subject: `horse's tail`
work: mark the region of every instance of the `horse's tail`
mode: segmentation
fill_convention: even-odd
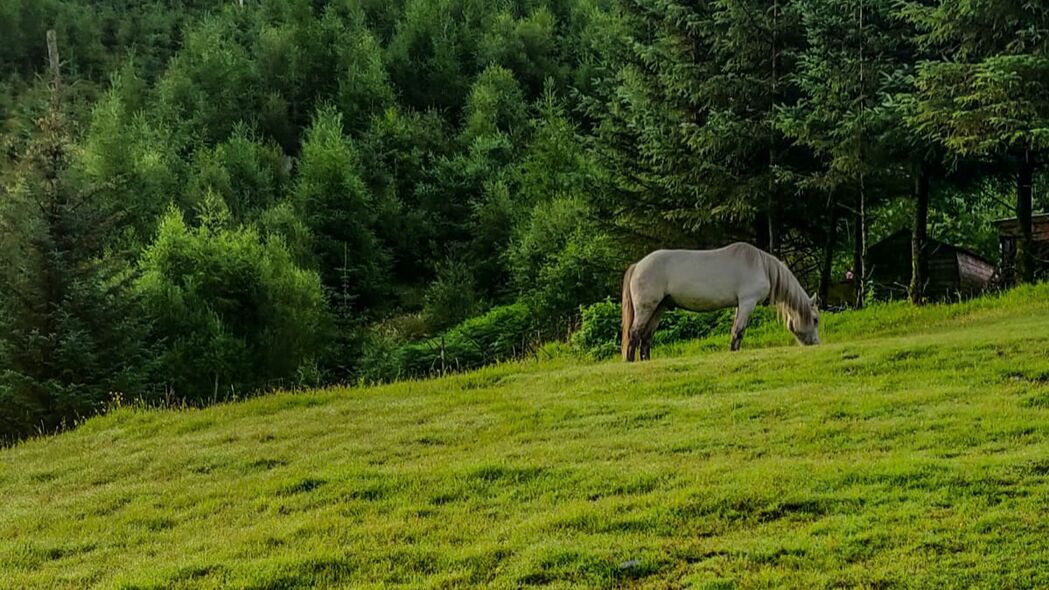
[[[622,290],[621,315],[622,321],[621,350],[623,361],[630,361],[634,359],[628,358],[630,347],[630,331],[633,323],[634,315],[630,283],[636,264],[632,264],[626,271],[623,280]]]

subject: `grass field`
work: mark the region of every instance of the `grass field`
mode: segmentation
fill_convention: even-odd
[[[697,342],[657,351],[647,364],[589,363],[570,358],[514,363],[454,377],[377,387],[276,395],[202,410],[168,411],[121,408],[74,431],[0,450],[0,587],[149,588],[467,587],[482,586],[765,588],[770,587],[1049,588],[1049,285],[950,307],[891,305],[825,318],[820,348],[793,347],[782,328],[750,335],[742,353],[722,352],[728,342]]]

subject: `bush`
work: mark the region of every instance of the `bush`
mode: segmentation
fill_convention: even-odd
[[[478,311],[480,306],[475,280],[468,266],[462,262],[450,260],[438,266],[436,279],[426,291],[423,315],[431,334],[437,331],[447,329],[462,322]]]
[[[703,338],[720,333],[729,334],[735,315],[735,309],[729,309],[713,312],[698,313],[685,310],[676,309],[665,312],[662,317],[657,332],[652,339],[655,344],[666,344]]]
[[[588,306],[581,307],[581,322],[579,330],[571,336],[570,341],[572,348],[582,352],[588,356],[595,359],[610,358],[618,354],[620,343],[621,305],[608,300]]]
[[[518,357],[526,350],[529,342],[530,314],[528,307],[519,303],[495,308],[481,316],[469,319],[438,336],[419,342],[396,346],[388,339],[375,335],[367,346],[362,365],[366,367],[362,377],[370,381],[383,381],[401,378],[421,377],[453,371],[462,371]]]
[[[398,355],[401,346],[393,337],[378,330],[373,329],[366,333],[363,340],[357,377],[362,381],[369,383],[393,380],[402,374],[398,359]]]
[[[187,226],[178,210],[172,210],[161,222],[156,240],[143,253],[135,288],[160,339],[162,377],[179,398],[199,402],[264,388],[272,384],[297,383],[299,378],[316,370],[310,366],[321,350],[319,339],[325,315],[323,291],[317,274],[296,266],[281,239],[265,239],[252,227],[232,229],[212,220],[198,229]]]
[[[599,301],[610,293],[618,292],[625,263],[621,247],[591,219],[591,211],[582,199],[564,198],[537,206],[528,222],[518,229],[508,255],[516,287],[524,296],[536,313],[539,326],[551,335],[579,310],[579,304]]]

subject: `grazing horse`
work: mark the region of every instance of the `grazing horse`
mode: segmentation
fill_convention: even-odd
[[[744,243],[735,243],[716,250],[657,250],[628,268],[624,276],[622,292],[622,354],[625,361],[633,361],[638,352],[641,360],[649,360],[651,339],[657,327],[661,313],[671,305],[694,311],[711,311],[735,306],[737,310],[732,330],[731,351],[739,350],[748,321],[756,305],[766,300],[777,307],[788,328],[802,345],[819,344],[819,314],[815,298],[810,298],[796,278],[783,262],[754,246]]]

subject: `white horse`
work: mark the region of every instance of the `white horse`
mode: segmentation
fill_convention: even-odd
[[[732,330],[731,351],[739,350],[748,321],[756,305],[766,300],[777,307],[788,328],[802,345],[818,344],[819,311],[814,297],[810,298],[796,278],[783,262],[756,247],[743,243],[735,243],[717,250],[657,250],[628,268],[624,276],[622,295],[622,354],[625,361],[633,361],[639,351],[641,360],[650,359],[650,344],[662,312],[671,304],[694,311],[711,311],[735,306],[737,310]]]

